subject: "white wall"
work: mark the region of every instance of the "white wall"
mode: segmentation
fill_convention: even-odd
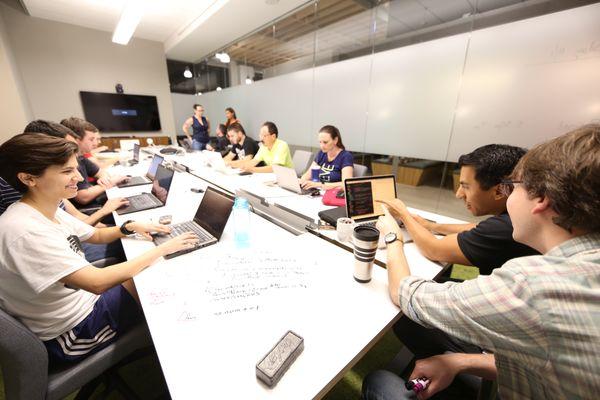
[[[486,143],[505,143],[527,147],[566,132],[571,128],[594,121],[600,121],[600,3],[426,42],[265,79],[248,86],[242,85],[198,97],[211,119],[224,120],[223,109],[228,106],[235,108],[247,131],[255,135],[262,121],[272,120],[279,126],[282,139],[294,145],[317,145],[317,129],[326,123],[340,127],[345,144],[350,150],[440,160],[456,161],[459,155]]]
[[[159,134],[171,135],[175,133],[175,129],[166,62],[162,43],[133,38],[127,46],[118,45],[111,42],[111,33],[30,17],[0,3],[0,10],[4,18],[6,32],[19,70],[23,78],[25,94],[31,106],[31,117],[57,121],[68,116],[84,116],[78,91],[114,92],[115,83],[120,83],[124,86],[125,92],[131,94],[152,95],[157,97],[162,130]]]
[[[1,123],[0,136],[0,143],[21,132],[31,118],[31,113],[23,86],[22,80],[13,55],[5,28],[4,18],[0,12],[0,83],[0,97],[2,100],[2,105],[0,108],[0,119]]]

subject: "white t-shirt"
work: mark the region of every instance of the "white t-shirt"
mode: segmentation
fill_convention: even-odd
[[[94,233],[95,229],[58,208],[55,217],[58,223],[51,221],[38,211],[25,203],[18,201],[11,205],[0,218],[0,304],[7,312],[20,320],[43,341],[52,339],[73,328],[90,313],[99,296],[83,290],[68,288],[59,280],[89,264],[82,253],[79,240],[86,240]]]

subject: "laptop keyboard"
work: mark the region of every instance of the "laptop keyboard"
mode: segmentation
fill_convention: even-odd
[[[128,198],[129,204],[130,202],[129,208],[133,208],[138,209],[154,207],[157,204],[153,197],[147,196],[135,196],[133,197]]]
[[[171,232],[168,236],[172,238],[180,235],[187,232],[192,232],[196,234],[199,238],[201,243],[213,238],[202,228],[192,221],[187,221],[179,224],[171,225]]]

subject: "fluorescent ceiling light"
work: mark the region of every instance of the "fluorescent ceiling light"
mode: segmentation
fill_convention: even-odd
[[[185,71],[183,72],[183,76],[186,78],[192,78],[193,75],[189,67],[186,67]]]
[[[139,0],[129,0],[122,11],[121,16],[113,34],[112,41],[115,43],[124,45],[128,44],[144,13],[143,1]]]
[[[205,22],[213,15],[229,2],[229,0],[215,0],[211,5],[204,10],[201,14],[182,29],[173,34],[164,44],[165,51],[169,50],[194,31],[201,25]]]

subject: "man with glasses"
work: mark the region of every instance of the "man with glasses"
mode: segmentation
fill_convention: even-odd
[[[600,251],[600,123],[583,127],[535,147],[524,156],[515,168],[511,181],[505,181],[507,191],[513,190],[507,202],[507,208],[514,225],[513,238],[539,251],[542,255],[512,259],[489,275],[460,283],[449,282],[441,284],[411,276],[403,250],[402,235],[397,223],[388,211],[378,221],[383,233],[396,235],[399,239],[389,243],[387,265],[390,297],[406,316],[423,326],[433,328],[487,350],[487,354],[444,354],[418,362],[410,378],[426,377],[430,382],[419,398],[428,398],[449,385],[457,374],[463,372],[496,379],[501,399],[596,399],[600,388]],[[402,399],[407,397],[399,378],[378,370],[363,383],[363,397],[367,399]]]

